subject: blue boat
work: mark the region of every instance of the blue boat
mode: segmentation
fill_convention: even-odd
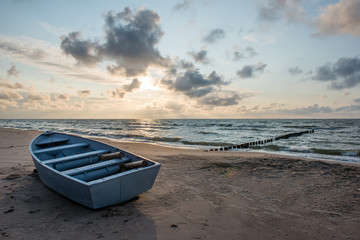
[[[41,181],[47,186],[64,196],[76,202],[92,209],[96,209],[120,203],[127,201],[152,188],[160,168],[161,164],[107,144],[73,135],[53,132],[44,132],[35,138],[30,144],[29,149]]]

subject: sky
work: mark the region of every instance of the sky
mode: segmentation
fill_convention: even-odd
[[[221,0],[129,1],[107,0],[70,1],[38,0],[1,0],[0,8],[0,118],[43,118],[48,119],[79,118],[146,119],[174,118],[360,118],[360,0],[270,0],[256,1]]]

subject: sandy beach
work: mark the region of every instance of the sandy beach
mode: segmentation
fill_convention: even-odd
[[[360,239],[360,165],[334,163],[316,160],[309,160],[277,155],[254,153],[230,152],[205,152],[201,150],[194,150],[164,147],[145,143],[123,143],[102,139],[100,140],[159,162],[162,166],[153,188],[129,202],[97,210],[87,209],[65,198],[44,186],[34,171],[34,166],[28,148],[30,142],[40,132],[1,128],[0,136],[0,238],[9,239]]]

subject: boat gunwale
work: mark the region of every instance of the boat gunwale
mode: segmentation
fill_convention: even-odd
[[[101,144],[110,147],[128,154],[135,158],[137,158],[151,162],[153,164],[144,168],[138,169],[132,169],[127,171],[121,172],[107,176],[87,182],[76,178],[72,176],[67,174],[63,174],[62,172],[55,169],[45,162],[41,161],[35,154],[32,148],[35,144],[37,139],[45,133],[46,135],[47,131],[45,131],[34,138],[31,142],[29,146],[29,150],[33,159],[39,164],[51,171],[53,173],[77,182],[81,184],[89,187],[109,181],[113,179],[132,174],[136,172],[140,172],[148,169],[155,168],[161,166],[161,164],[155,161],[151,160],[147,158],[122,149],[114,146],[110,144],[83,137],[78,135],[56,132],[53,133],[68,136],[74,138],[78,138],[98,144]],[[42,179],[44,183],[47,181]]]

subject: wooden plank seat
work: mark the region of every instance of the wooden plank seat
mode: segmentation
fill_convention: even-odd
[[[76,168],[71,169],[64,171],[62,171],[62,174],[72,175],[76,175],[85,172],[92,171],[98,169],[103,168],[114,165],[118,164],[119,165],[130,161],[130,158],[125,157],[127,158],[118,159],[114,159],[106,161],[104,161],[88,165]]]
[[[109,150],[103,149],[101,150],[99,150],[88,152],[68,156],[52,159],[45,160],[41,161],[47,164],[53,164],[62,163],[78,159],[90,157],[94,156],[99,155],[110,152]]]
[[[64,145],[52,147],[41,149],[34,151],[35,154],[48,153],[56,151],[66,150],[74,148],[82,147],[86,147],[90,145],[89,143],[76,143],[74,144]]]
[[[57,145],[64,144],[70,140],[69,138],[59,137],[55,137],[53,138],[45,139],[37,143],[34,144],[39,147],[44,147],[48,145]]]

